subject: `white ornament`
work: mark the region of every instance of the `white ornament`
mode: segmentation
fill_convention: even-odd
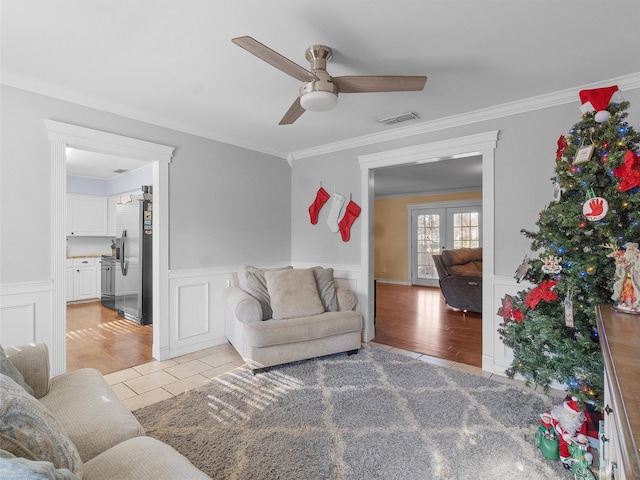
[[[562,268],[560,264],[562,258],[554,255],[550,255],[542,260],[543,262],[542,270],[544,273],[551,274],[556,274],[561,272]]]
[[[583,213],[586,218],[591,221],[597,221],[603,218],[607,214],[608,210],[608,204],[607,200],[601,197],[596,197],[587,200],[583,206]]]

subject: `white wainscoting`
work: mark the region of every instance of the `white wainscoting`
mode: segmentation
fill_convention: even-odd
[[[237,267],[218,267],[203,269],[171,270],[169,274],[170,314],[169,354],[171,358],[213,346],[226,343],[224,315],[225,312],[223,294],[225,288],[235,281]],[[337,284],[351,289],[357,294],[359,303],[364,302],[363,293],[358,291],[360,267],[340,265],[334,268],[334,276]],[[295,268],[307,268],[319,264],[294,264]],[[284,265],[259,265],[265,268],[283,267]]]
[[[42,342],[47,344],[52,355],[53,336],[52,319],[52,282],[32,282],[34,283],[10,284],[0,286],[0,343],[4,346],[22,345],[35,342]],[[52,367],[52,374],[62,373],[62,371],[53,371],[53,366],[59,363],[50,358],[50,363]]]

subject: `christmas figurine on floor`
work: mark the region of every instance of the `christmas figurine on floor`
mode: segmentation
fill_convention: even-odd
[[[578,405],[576,397],[567,397],[561,405],[554,406],[549,412],[545,412],[542,417],[548,424],[549,418],[558,437],[559,458],[566,468],[570,468],[572,456],[568,445],[575,444],[586,452],[588,448],[586,417],[583,411]]]

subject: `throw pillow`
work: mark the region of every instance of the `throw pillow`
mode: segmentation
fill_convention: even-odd
[[[18,457],[23,457],[30,460],[51,462],[57,469],[67,469],[80,477],[82,476],[82,462],[79,454],[75,446],[64,432],[48,409],[16,383],[8,376],[0,374],[0,431],[0,448]]]
[[[7,356],[4,350],[0,344],[0,374],[7,375],[23,388],[31,395],[34,393],[33,388],[24,381],[24,378],[20,371],[16,368]]]
[[[273,311],[273,319],[280,319],[295,318],[320,314],[325,311],[319,296],[314,275],[312,269],[289,269],[291,270],[271,271],[264,272]]]
[[[67,469],[56,469],[52,462],[34,461],[21,457],[17,457],[0,449],[0,472],[2,480],[76,480],[80,480],[80,478]]]
[[[270,270],[247,265],[240,268],[238,272],[238,279],[239,287],[256,299],[260,304],[262,311],[262,320],[266,320],[272,318],[271,300],[268,291],[265,276],[265,272]],[[273,269],[273,271],[277,271],[285,269],[293,269],[292,265],[281,268]]]
[[[313,272],[315,279],[318,292],[326,312],[339,311],[338,305],[335,284],[332,268],[323,268],[314,268]]]

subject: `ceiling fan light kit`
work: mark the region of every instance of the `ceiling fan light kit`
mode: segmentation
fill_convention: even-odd
[[[331,77],[326,70],[326,62],[332,58],[332,52],[329,47],[321,45],[315,45],[306,49],[305,56],[311,65],[310,71],[305,69],[249,36],[233,38],[232,42],[285,73],[301,81],[305,82],[300,89],[298,96],[280,121],[279,125],[292,124],[307,110],[320,112],[330,110],[336,107],[339,93],[397,92],[402,91],[419,91],[423,90],[427,80],[427,76],[351,76]]]
[[[303,94],[300,98],[301,105],[305,110],[317,112],[327,111],[336,107],[338,102],[338,98],[336,94],[325,91],[310,91],[310,92]]]

